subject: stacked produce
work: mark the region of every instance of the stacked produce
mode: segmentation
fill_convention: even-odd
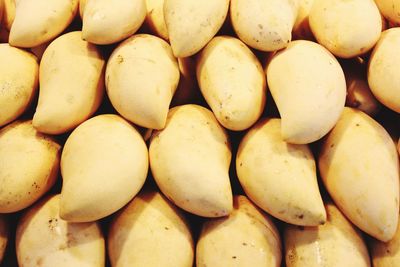
[[[279,266],[296,267],[387,267],[400,266],[399,174],[400,130],[400,0],[45,0],[0,0],[0,259],[4,266],[171,267]]]

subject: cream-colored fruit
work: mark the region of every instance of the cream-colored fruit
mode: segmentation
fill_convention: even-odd
[[[146,16],[146,7],[145,0],[120,0],[116,1],[102,0],[87,0],[83,15],[82,38],[89,42],[102,45],[116,43],[134,34],[140,27],[144,21]]]
[[[12,213],[23,209],[31,205],[50,189],[54,183],[58,174],[60,153],[61,147],[55,141],[44,135],[37,132],[33,127],[31,121],[16,121],[0,130],[0,182],[1,186],[0,197],[0,213]]]
[[[309,15],[309,21],[311,29],[318,42],[324,46],[336,56],[344,58],[350,58],[364,54],[370,50],[377,42],[381,33],[382,27],[382,19],[374,0],[353,0],[349,1],[337,0],[315,0]]]
[[[400,224],[399,224],[395,235],[393,239],[386,243],[373,239],[371,239],[370,248],[371,256],[374,267],[393,267],[400,266]]]
[[[287,225],[284,230],[285,255],[287,267],[337,267],[341,266],[362,267],[370,267],[370,261],[368,251],[360,231],[352,225],[340,211],[332,204],[326,204],[328,219],[326,223],[317,227],[307,227]]]
[[[72,266],[87,267],[105,267],[105,241],[99,225],[95,222],[91,223],[70,223],[60,218],[59,213],[59,195],[47,197],[29,209],[21,218],[18,224],[16,236],[16,249],[19,266],[30,267],[34,267],[38,266],[45,267],[68,267]]]
[[[370,58],[368,70],[368,82],[372,92],[375,96],[382,104],[400,114],[400,55],[399,51],[400,43],[400,28],[396,28],[392,28],[383,32],[379,41],[375,47]]]
[[[400,24],[400,0],[375,0],[376,3],[380,11],[384,17],[392,23],[396,24]]]
[[[182,214],[178,209],[168,202],[168,200],[159,193],[155,192],[143,192],[134,198],[132,202],[116,215],[111,224],[108,241],[108,249],[111,263],[113,267],[145,266],[148,267],[192,267],[194,255],[194,246],[189,226]]]
[[[299,145],[289,144],[284,141],[281,134],[281,119],[266,119],[259,122],[246,134],[240,143],[236,160],[236,169],[239,180],[247,196],[255,203],[270,214],[288,223],[299,225],[315,226],[324,223],[326,219],[326,214],[318,186],[315,161],[312,153],[310,149],[307,145]]]
[[[298,12],[296,20],[293,27],[293,37],[297,39],[313,40],[314,36],[310,28],[309,21],[309,16],[311,8],[313,4],[316,0],[298,0]]]
[[[397,150],[398,150],[400,156],[400,138],[399,138],[397,146]]]
[[[228,13],[229,5],[230,0],[187,0],[183,1],[179,0],[165,0],[164,7],[164,16],[168,31],[169,38],[173,52],[176,57],[187,57],[195,54],[203,48],[216,34],[222,26]]]
[[[2,262],[5,254],[5,251],[7,247],[8,241],[10,235],[9,230],[9,224],[5,215],[0,215],[0,263]]]
[[[105,62],[100,52],[96,46],[82,40],[80,31],[74,31],[61,36],[55,40],[48,46],[43,55],[40,65],[40,84],[39,99],[37,108],[33,118],[33,125],[38,131],[50,134],[60,134],[71,130],[91,116],[97,109],[101,102],[104,92],[104,70]]]
[[[342,69],[338,62],[325,48],[320,45],[310,41],[299,40],[291,42],[287,48],[277,53],[271,60],[267,66],[266,71],[268,86],[275,101],[282,119],[282,136],[284,140],[290,143],[303,144],[314,142],[322,137],[331,130],[339,118],[345,105],[346,91],[346,86],[345,77]]]
[[[4,2],[2,23],[1,24],[8,30],[6,31],[10,31],[12,25],[15,18],[15,0],[1,0]]]
[[[29,106],[36,93],[38,85],[39,67],[37,60],[33,54],[20,49],[12,47],[7,44],[0,44],[0,115],[0,127],[18,118]]]
[[[147,14],[146,19],[146,23],[152,33],[166,40],[168,40],[169,39],[167,26],[166,25],[164,17],[164,0],[146,0]]]
[[[266,99],[266,79],[261,65],[257,58],[247,46],[238,39],[227,36],[220,36],[212,39],[206,47],[200,53],[197,65],[197,78],[202,93],[219,122],[227,129],[238,131],[244,130],[252,126],[259,118],[264,110]]]
[[[375,115],[380,111],[381,107],[380,103],[377,100],[372,93],[365,76],[357,72],[348,71],[346,73],[347,94],[346,101],[346,105],[350,107],[356,108],[366,113],[371,116]]]
[[[370,235],[382,241],[389,241],[395,235],[399,214],[399,161],[394,142],[384,128],[370,117],[361,111],[346,107],[339,121],[324,141],[319,159],[319,168],[322,179],[328,191],[339,208],[356,226]]]
[[[113,106],[122,116],[136,124],[146,128],[159,129],[164,128],[170,104],[179,82],[179,70],[177,60],[173,55],[170,46],[163,39],[147,34],[138,34],[128,39],[119,45],[113,52],[107,64],[106,75],[106,80],[107,92]]]
[[[16,6],[15,18],[10,31],[10,37],[9,41],[11,45],[26,48],[35,47],[47,42],[55,38],[67,28],[74,18],[78,10],[78,0],[34,0],[18,0]]]
[[[85,8],[87,1],[88,0],[79,0],[79,14],[82,19],[83,17],[83,16]]]
[[[253,48],[264,51],[274,51],[286,47],[292,38],[291,33],[296,19],[298,6],[297,0],[231,0],[230,15],[233,27],[236,33],[241,40],[248,45]]]
[[[270,217],[259,210],[244,196],[234,196],[234,208],[231,214],[227,217],[216,219],[210,219],[204,223],[197,245],[196,252],[196,267],[244,266],[258,266],[279,267],[281,262],[281,242],[279,233]]]
[[[171,201],[184,210],[203,217],[218,217],[228,215],[232,209],[232,195],[229,177],[229,167],[231,159],[231,151],[227,134],[218,122],[211,111],[198,105],[186,105],[173,108],[169,112],[166,126],[163,130],[153,132],[149,152],[151,170],[157,184],[161,190]]]
[[[148,170],[148,150],[142,137],[136,129],[121,117],[117,115],[106,114],[97,116],[86,121],[77,127],[68,138],[63,149],[61,161],[61,170],[63,178],[63,184],[60,202],[60,217],[68,221],[79,222],[94,221],[107,216],[118,210],[128,203],[139,191],[145,182]]]

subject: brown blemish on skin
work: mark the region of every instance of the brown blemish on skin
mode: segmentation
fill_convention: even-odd
[[[288,254],[288,258],[289,262],[294,263],[296,260],[297,256],[295,250],[289,250]]]
[[[36,262],[37,266],[42,266],[43,264],[43,258],[41,257],[39,258],[38,258]]]
[[[57,228],[58,223],[58,219],[56,218],[52,218],[48,220],[48,227],[51,229],[49,230],[53,230],[56,226]]]
[[[123,59],[122,55],[117,55],[117,63],[120,64],[124,62],[124,57]]]
[[[31,186],[35,188],[36,189],[40,189],[40,187],[35,181]]]

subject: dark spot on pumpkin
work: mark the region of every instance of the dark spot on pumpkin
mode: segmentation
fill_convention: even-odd
[[[117,63],[120,64],[124,62],[124,57],[123,59],[122,55],[117,55]]]

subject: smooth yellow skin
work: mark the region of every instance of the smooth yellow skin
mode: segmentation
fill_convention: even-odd
[[[71,130],[91,116],[97,109],[101,102],[104,92],[104,73],[105,61],[97,47],[81,39],[81,31],[76,31],[62,35],[51,43],[44,52],[40,65],[40,87],[38,104],[33,119],[33,125],[38,131],[50,134],[61,134]]]
[[[187,57],[195,54],[203,48],[216,34],[222,26],[228,13],[229,5],[230,0],[184,0],[165,0],[164,7],[164,16],[168,31],[169,38],[173,52],[176,57]]]
[[[251,47],[263,51],[274,51],[286,47],[291,40],[291,32],[296,19],[298,6],[297,0],[231,0],[230,13],[233,28],[240,39],[245,43]]]
[[[364,76],[363,76],[358,73],[352,73],[348,72],[350,73],[346,73],[347,94],[346,101],[346,106],[356,108],[364,112],[370,116],[376,115],[381,109],[381,105],[372,93],[367,81]]]
[[[363,112],[346,107],[339,121],[324,141],[319,159],[319,168],[322,180],[326,188],[337,205],[346,216],[359,228],[370,235],[384,242],[388,241],[395,235],[399,214],[399,161],[394,142],[384,128]]]
[[[383,16],[392,23],[396,24],[400,24],[400,0],[374,0]]]
[[[261,65],[257,58],[247,46],[238,39],[226,36],[220,36],[212,39],[202,51],[199,56],[197,66],[197,78],[202,93],[219,122],[227,129],[238,131],[244,130],[252,126],[259,118],[264,110],[266,99],[266,79]]]
[[[326,215],[324,207],[317,183],[316,166],[314,158],[310,148],[306,145],[296,145],[287,143],[282,139],[281,130],[281,119],[263,119],[249,130],[240,143],[236,160],[236,169],[239,180],[247,196],[260,207],[271,215],[291,224],[312,226],[323,224],[326,219]]]
[[[67,28],[74,18],[78,10],[78,0],[38,0],[34,1],[30,0],[17,0],[15,18],[10,31],[10,36],[9,43],[14,46],[28,48],[38,46],[55,38]]]
[[[346,91],[346,86],[345,77],[342,69],[338,62],[325,48],[318,44],[310,41],[299,40],[291,42],[287,48],[275,54],[265,69],[269,88],[276,103],[282,119],[282,136],[284,140],[290,143],[301,144],[305,144],[313,142],[321,138],[331,130],[339,118],[345,105]]]
[[[260,266],[279,267],[281,262],[281,243],[279,233],[270,217],[258,209],[244,196],[234,196],[234,208],[231,214],[227,217],[216,219],[210,219],[204,223],[201,231],[196,250],[196,266],[200,267],[241,266],[245,267],[250,266]]]
[[[381,33],[382,25],[381,16],[374,0],[315,0],[309,15],[309,21],[311,29],[318,42],[324,46],[336,56],[344,58],[350,58],[364,54],[370,50],[377,42]]]
[[[164,4],[165,0],[146,0],[147,14],[146,19],[146,23],[152,33],[166,40],[170,39],[169,38],[168,31],[165,21],[164,14]]]
[[[375,96],[382,104],[400,114],[400,71],[399,73],[400,55],[398,52],[398,48],[400,45],[400,28],[392,28],[383,32],[379,41],[375,47],[370,58],[368,69],[368,82],[372,92]]]
[[[87,0],[79,0],[79,14],[82,19],[83,17],[83,15],[85,8]]]
[[[160,129],[164,128],[170,104],[179,82],[180,75],[177,61],[173,54],[170,46],[163,39],[147,34],[138,34],[128,39],[119,45],[113,52],[107,64],[106,75],[106,80],[107,92],[113,106],[122,116],[134,123],[145,128]]]
[[[108,250],[112,267],[119,267],[142,266],[151,267],[192,267],[194,256],[194,246],[189,226],[182,214],[176,207],[169,203],[167,199],[158,192],[142,192],[120,212],[116,216],[111,223],[108,241]]]
[[[0,215],[0,263],[1,263],[4,257],[4,254],[8,243],[9,235],[10,237],[9,228],[9,224],[5,215]]]
[[[0,127],[18,118],[29,106],[36,93],[38,87],[39,73],[39,66],[36,57],[30,53],[20,49],[12,47],[7,44],[0,44],[0,86],[1,90],[0,97]]]
[[[19,266],[30,267],[34,267],[38,266],[45,267],[68,267],[72,266],[89,267],[101,267],[105,266],[105,241],[99,225],[95,222],[91,223],[70,223],[60,218],[59,213],[59,195],[53,195],[46,198],[33,206],[23,214],[18,224],[16,236],[16,249],[18,262]]]
[[[33,127],[31,121],[16,121],[0,130],[0,182],[2,190],[0,192],[0,213],[12,213],[23,209],[31,205],[50,189],[53,185],[58,175],[60,154],[61,146],[53,140],[46,136],[37,132]]]
[[[174,203],[181,208],[191,213],[205,217],[218,217],[228,215],[232,209],[232,195],[229,177],[229,167],[231,159],[231,152],[227,133],[219,124],[211,111],[198,105],[183,105],[171,109],[169,113],[166,126],[163,130],[154,132],[150,143],[149,153],[151,170],[154,178],[161,191]]]
[[[393,267],[400,266],[400,224],[399,224],[395,235],[393,239],[386,243],[373,239],[371,239],[370,248],[371,256],[373,264],[373,267]]]
[[[285,253],[286,267],[337,267],[341,266],[362,267],[371,267],[367,248],[365,244],[362,236],[359,230],[351,224],[341,212],[332,204],[326,204],[328,219],[326,223],[317,227],[305,227],[290,225],[286,225],[284,232]]]
[[[148,151],[145,143],[139,132],[131,125],[118,115],[105,114],[97,116],[86,121],[77,127],[68,138],[64,146],[61,159],[61,169],[63,181],[60,203],[60,217],[68,221],[75,222],[85,222],[98,220],[111,214],[123,207],[139,192],[145,181],[148,170]]]
[[[296,20],[293,27],[293,37],[297,39],[311,40],[315,39],[309,25],[309,16],[311,8],[313,4],[316,0],[298,0],[298,11],[297,15]]]
[[[5,27],[7,31],[10,31],[12,25],[15,18],[15,0],[2,0],[3,2],[3,16],[1,25]]]
[[[116,43],[134,34],[140,27],[144,21],[146,16],[146,7],[145,0],[121,0],[117,1],[101,0],[87,0],[83,15],[82,38],[89,42],[102,45]]]

